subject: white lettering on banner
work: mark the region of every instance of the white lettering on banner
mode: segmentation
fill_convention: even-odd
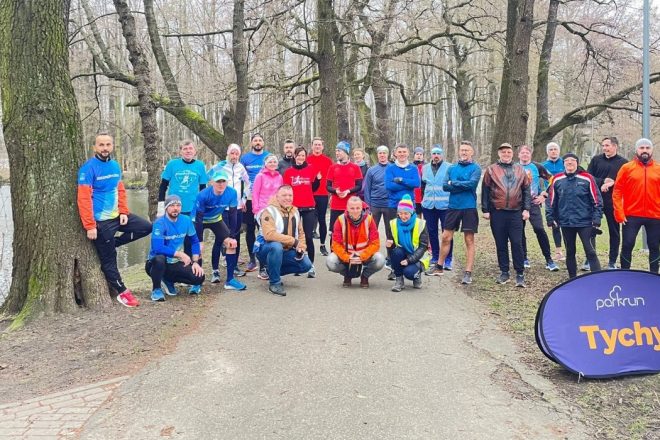
[[[622,297],[620,296],[621,292],[621,287],[615,284],[612,288],[609,294],[609,298],[600,298],[596,300],[596,309],[597,311],[603,308],[632,307],[645,306],[645,301],[643,297],[634,297],[636,298]]]

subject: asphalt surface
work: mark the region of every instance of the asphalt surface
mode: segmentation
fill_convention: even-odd
[[[577,411],[560,399],[552,385],[522,363],[511,339],[497,327],[482,305],[468,297],[452,275],[425,277],[423,289],[415,290],[408,281],[404,292],[392,293],[384,271],[373,276],[371,289],[342,288],[340,276],[326,272],[321,256],[317,260],[318,279],[285,276],[286,298],[268,294],[267,283],[250,274],[246,279],[249,291],[223,293],[196,333],[182,339],[175,351],[156,361],[125,382],[83,428],[81,439],[565,439],[591,438]]]

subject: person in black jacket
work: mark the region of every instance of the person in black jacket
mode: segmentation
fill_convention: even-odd
[[[590,238],[594,229],[600,228],[602,213],[602,198],[594,178],[578,166],[578,156],[572,153],[568,153],[563,156],[565,172],[555,176],[549,190],[549,197],[546,203],[546,220],[549,227],[556,228],[560,226],[564,240],[566,251],[566,265],[570,277],[574,278],[577,274],[576,249],[576,239],[579,235],[592,271],[597,271],[601,269],[597,255]]]
[[[615,221],[612,199],[613,188],[617,174],[621,167],[629,161],[617,154],[618,148],[618,141],[616,137],[612,136],[603,138],[601,144],[603,153],[593,157],[588,167],[587,172],[592,175],[602,195],[603,203],[603,211],[607,222],[609,234],[609,252],[608,269],[616,269],[616,261],[618,257],[621,240],[621,225]],[[591,238],[592,246],[596,249],[596,236],[594,233]],[[584,270],[589,270],[588,262],[585,262],[582,268]]]

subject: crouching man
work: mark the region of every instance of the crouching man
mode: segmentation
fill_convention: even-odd
[[[326,260],[327,268],[332,272],[339,273],[344,276],[343,287],[350,287],[352,278],[360,278],[360,287],[369,288],[369,277],[383,268],[385,263],[385,257],[379,252],[380,244],[378,230],[376,224],[371,215],[364,210],[362,200],[356,195],[348,199],[346,212],[339,217],[333,226],[332,241],[332,253]]]
[[[151,248],[145,270],[152,280],[153,286],[151,297],[152,301],[165,301],[163,290],[170,296],[178,295],[174,283],[183,283],[192,286],[201,285],[204,280],[203,270],[199,262],[200,252],[200,245],[195,228],[190,218],[186,215],[181,215],[182,204],[179,195],[170,195],[165,199],[164,204],[165,215],[154,221],[151,239]],[[187,237],[190,241],[192,248],[192,258],[184,252],[184,241]]]
[[[286,296],[281,280],[281,276],[289,274],[299,274],[306,273],[312,268],[312,264],[306,254],[306,242],[302,223],[297,208],[293,206],[293,191],[291,186],[285,184],[279,188],[267,207],[258,214],[258,221],[261,231],[255,244],[254,251],[258,258],[261,265],[267,268],[269,279],[269,291],[275,295]]]

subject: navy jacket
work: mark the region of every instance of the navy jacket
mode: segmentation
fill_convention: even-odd
[[[579,168],[577,172],[572,174],[562,173],[555,176],[549,190],[549,196],[546,202],[546,219],[549,226],[556,222],[559,227],[583,227],[600,226],[603,209],[603,204],[601,194],[593,176]]]

